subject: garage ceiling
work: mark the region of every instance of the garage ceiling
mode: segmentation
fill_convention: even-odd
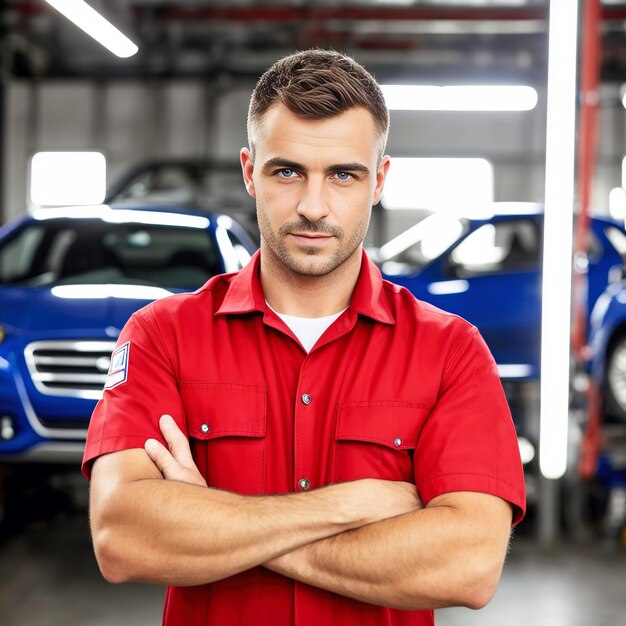
[[[99,78],[256,76],[278,57],[290,51],[315,46],[336,48],[354,55],[384,79],[407,80],[438,78],[455,81],[508,79],[534,82],[546,80],[548,0],[372,0],[366,1],[308,0],[233,0],[227,1],[177,0],[90,0],[92,4],[140,46],[139,54],[129,59],[118,59],[86,36],[42,0],[4,0],[0,15],[4,75],[27,78]],[[626,0],[605,0],[603,4],[603,78],[607,81],[626,81]]]

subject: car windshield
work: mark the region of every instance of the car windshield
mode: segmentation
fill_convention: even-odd
[[[134,284],[179,289],[195,289],[221,271],[219,254],[209,229],[205,227],[187,227],[138,223],[111,223],[96,219],[73,219],[47,219],[29,223],[0,243],[0,284],[17,284],[25,286],[39,286],[73,284]]]
[[[408,273],[418,270],[443,253],[467,231],[467,221],[453,216],[436,213],[430,215],[385,244],[373,255],[381,265],[384,272],[391,275]]]

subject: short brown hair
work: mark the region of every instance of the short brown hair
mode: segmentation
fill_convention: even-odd
[[[379,158],[383,153],[387,139],[389,124],[389,113],[380,87],[371,74],[352,58],[335,51],[315,49],[294,53],[277,61],[261,76],[251,96],[248,114],[248,140],[253,154],[252,128],[272,105],[280,102],[296,115],[306,119],[324,119],[332,117],[355,107],[362,107],[371,113],[380,138]]]

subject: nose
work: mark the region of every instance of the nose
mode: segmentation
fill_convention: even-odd
[[[303,194],[299,202],[297,210],[297,214],[311,222],[315,222],[327,216],[330,212],[325,189],[324,182],[310,178],[306,183],[303,189]]]

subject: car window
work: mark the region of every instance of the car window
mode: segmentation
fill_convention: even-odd
[[[600,261],[604,252],[603,246],[602,244],[591,228],[588,229],[587,236],[587,256],[589,261],[594,263]],[[610,239],[607,233],[607,237]]]
[[[233,231],[228,229],[227,232],[228,237],[236,262],[236,270],[242,269],[251,259],[251,255],[241,241]]]
[[[611,226],[607,226],[604,231],[607,238],[622,258],[626,258],[626,233],[618,228]]]
[[[172,167],[148,171],[140,175],[124,190],[120,193],[116,199],[139,199],[143,200],[148,198],[154,201],[165,201],[185,203],[192,201],[196,196],[195,183],[187,173],[182,168]]]
[[[35,252],[43,237],[44,233],[43,228],[30,228],[20,236],[20,234],[16,234],[10,237],[2,248],[0,248],[0,281],[4,283],[12,282],[17,278],[27,273],[34,257]]]
[[[29,285],[122,283],[150,285],[166,288],[192,289],[200,286],[211,277],[222,270],[219,253],[209,230],[205,228],[198,228],[127,223],[108,223],[100,220],[60,219],[42,222],[25,227],[0,248],[0,277],[3,283],[20,283]]]
[[[451,216],[435,213],[423,219],[379,248],[374,254],[380,263],[384,273],[390,275],[402,274],[415,272],[445,252],[467,229],[467,221]]]
[[[470,234],[450,253],[447,259],[447,274],[452,277],[468,277],[502,272],[535,270],[539,269],[540,253],[540,238],[536,221],[528,219],[516,219],[497,222],[483,225]]]

